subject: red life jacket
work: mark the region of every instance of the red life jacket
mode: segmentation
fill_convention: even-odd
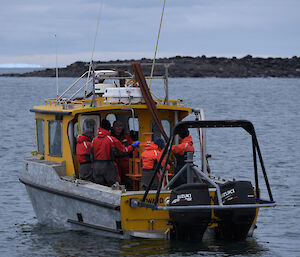
[[[133,142],[134,144],[134,142],[128,133],[124,133],[123,131],[120,135],[115,135],[114,131],[112,131],[111,135],[120,141],[120,142],[126,146],[128,146],[132,144]]]
[[[193,146],[193,144],[192,137],[190,136],[183,138],[180,144],[172,146],[172,152],[174,153],[176,160],[176,166],[174,170],[174,174],[175,174],[185,165],[186,153],[189,152],[194,152],[195,150]]]
[[[109,135],[111,134],[106,130],[102,128],[99,128],[98,132],[98,136],[94,139],[92,144],[92,148],[94,159],[94,161],[113,161],[119,175],[119,171],[117,165],[115,161],[116,158],[120,158],[126,156],[131,152],[133,151],[133,147],[130,145],[129,147],[125,147],[121,142],[114,137]]]
[[[102,128],[99,128],[97,137],[93,140],[93,144],[94,160],[113,160],[113,158],[111,155],[111,150],[113,146],[114,141],[110,135],[110,133],[106,130]]]
[[[154,169],[159,161],[162,154],[162,153],[157,145],[152,142],[150,142],[145,146],[145,150],[141,155],[141,160],[143,169]],[[165,160],[163,160],[161,164],[163,166],[164,166]],[[169,169],[169,165],[167,165],[167,169]]]
[[[122,174],[124,175],[129,173],[129,156],[127,156],[125,157],[116,159],[116,160],[120,174]],[[120,138],[121,139],[117,138],[124,146],[128,146],[132,144],[133,142],[133,141],[130,136],[126,133],[122,134]],[[126,141],[125,145],[124,142],[124,141]]]
[[[90,151],[92,144],[92,139],[87,136],[83,135],[79,135],[77,138],[76,152],[79,163],[86,163],[91,162],[90,155]]]

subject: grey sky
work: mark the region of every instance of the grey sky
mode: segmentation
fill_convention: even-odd
[[[177,55],[206,56],[234,56],[241,57],[247,54],[255,56],[290,57],[300,54],[299,46],[300,40],[299,26],[300,22],[300,0],[167,0],[164,18],[158,50],[158,57],[167,57]],[[0,0],[1,5],[0,10],[0,64],[9,63],[19,63],[36,64],[44,66],[55,66],[55,45],[54,34],[57,33],[58,57],[59,65],[66,65],[78,60],[90,60],[95,33],[100,0],[53,0],[49,1],[37,0]],[[130,59],[142,57],[153,57],[160,18],[163,0],[104,0],[96,46],[95,60]]]

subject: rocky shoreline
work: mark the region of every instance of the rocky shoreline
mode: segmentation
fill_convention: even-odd
[[[282,77],[295,78],[300,77],[300,57],[284,58],[259,58],[248,55],[242,58],[226,58],[208,57],[204,56],[198,57],[179,56],[168,58],[161,58],[156,60],[156,63],[175,63],[169,67],[169,77],[209,77],[232,78],[265,77]],[[64,68],[59,68],[59,77],[80,77],[88,68],[88,62],[76,62]],[[143,63],[152,63],[151,59],[143,58],[139,60],[121,60],[105,62],[101,62],[101,64],[109,63],[108,67],[101,66],[101,69],[114,68],[118,69],[131,70],[130,65],[131,62],[136,61]],[[2,74],[0,76],[17,77],[55,77],[55,69],[47,69],[19,74]],[[163,66],[155,66],[155,74],[160,75],[164,73],[164,69]],[[146,75],[150,74],[151,65],[144,66],[144,71]],[[120,64],[124,64],[121,66],[117,66]],[[95,62],[97,65],[99,62]]]

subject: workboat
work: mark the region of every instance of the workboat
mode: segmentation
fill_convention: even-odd
[[[71,85],[57,98],[45,100],[45,105],[35,106],[29,111],[35,113],[37,148],[24,162],[24,169],[19,178],[26,188],[39,222],[69,229],[90,230],[99,232],[105,235],[120,238],[145,238],[201,241],[206,235],[225,240],[243,240],[253,234],[256,224],[259,208],[275,206],[259,145],[253,125],[250,121],[240,120],[205,120],[203,109],[192,109],[183,105],[182,100],[170,100],[168,94],[168,69],[170,64],[155,64],[164,66],[165,73],[161,76],[145,76],[141,64],[136,62],[122,66],[107,68],[107,64],[92,64],[90,71],[86,72]],[[79,165],[76,154],[76,138],[86,126],[94,127],[95,135],[102,119],[111,121],[118,120],[124,124],[125,131],[131,135],[133,139],[141,142],[129,158],[129,171],[127,175],[134,185],[133,190],[128,190],[123,186],[109,187],[80,179],[78,169]],[[223,180],[208,169],[208,155],[206,151],[206,130],[210,128],[236,128],[244,130],[252,139],[254,178],[254,183],[246,180]],[[172,172],[175,165],[171,149],[173,144],[178,144],[177,134],[184,128],[197,131],[201,142],[200,157],[192,153],[187,154],[184,167],[174,176]],[[142,171],[140,157],[147,143],[155,137],[164,137],[167,141],[149,186],[142,191],[141,184]],[[154,95],[149,86],[154,78],[157,86],[162,81],[164,96],[160,98]],[[259,184],[259,171],[263,173],[268,200],[262,199]],[[174,183],[181,174],[186,174],[187,183],[174,187]],[[161,173],[157,190],[149,190],[157,173]],[[195,115],[195,120],[182,121],[188,116]],[[197,158],[202,165],[193,164]],[[172,167],[167,170],[167,163]],[[163,159],[166,160],[162,168]]]

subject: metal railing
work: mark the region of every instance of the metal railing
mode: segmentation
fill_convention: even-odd
[[[87,73],[88,75],[88,71],[86,71],[67,88],[57,99],[57,100],[61,100],[65,94],[69,92]],[[89,81],[85,83],[84,86],[86,86],[89,82]],[[81,89],[82,91],[82,88]]]
[[[86,71],[69,86],[57,99],[51,99],[45,100],[51,104],[59,104],[73,101],[75,96],[76,96],[82,91],[88,87],[89,83],[93,81],[94,86],[96,79],[103,80],[109,79],[110,80],[127,80],[134,79],[134,76],[130,72],[126,71],[126,75],[130,76],[108,76],[104,75],[95,77],[94,74],[90,79],[89,76],[90,72]],[[160,99],[154,95],[155,101],[160,104],[165,104],[169,105],[180,106],[181,104],[179,101],[169,100],[168,95],[168,70],[169,66],[173,65],[175,63],[158,63],[155,65],[163,65],[165,68],[165,75],[161,76],[148,76],[144,77],[148,80],[153,79],[162,79],[164,82],[164,87],[165,95],[164,99]],[[71,96],[66,99],[64,98],[66,94],[72,90],[86,76],[88,77],[87,81],[77,90]],[[92,73],[97,67],[120,66],[130,66],[132,63],[128,63],[116,64],[115,63],[109,64],[110,63],[104,64],[98,64],[94,65]],[[150,63],[141,63],[142,66],[153,65]],[[93,86],[93,95],[95,95],[95,90]],[[86,95],[82,98],[85,99]]]

